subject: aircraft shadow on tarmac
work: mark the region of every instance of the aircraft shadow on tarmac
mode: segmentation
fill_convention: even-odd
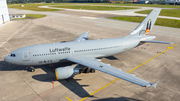
[[[119,97],[115,98],[113,97],[109,97],[111,98],[106,98],[93,100],[91,101],[142,101],[144,100],[140,100],[132,98],[124,97]]]
[[[48,82],[57,81],[55,78],[55,73],[54,75],[55,71],[54,70],[59,67],[69,66],[75,63],[71,62],[61,62],[63,63],[58,63],[51,65],[46,65],[32,66],[36,69],[41,68],[44,72],[45,70],[46,74],[33,75],[32,78],[36,80],[44,82]],[[89,95],[89,93],[82,87],[86,87],[90,85],[81,85],[76,81],[82,80],[80,79],[69,78],[69,79],[62,80],[58,80],[58,82],[62,84],[64,86],[70,90],[75,94],[80,97],[85,97]],[[8,63],[4,61],[0,61],[0,71],[14,71],[23,70],[29,72],[31,71],[27,69],[28,66],[15,65],[11,64]],[[110,57],[104,57],[111,60],[117,60],[117,58],[113,56],[108,56]],[[95,96],[90,96],[93,97]]]
[[[104,58],[107,58],[105,59],[113,60],[117,60],[119,59],[113,56],[109,56]]]
[[[46,72],[46,74],[33,75],[32,78],[36,80],[44,82],[48,82],[57,81],[55,78],[55,76],[54,72],[55,68],[60,67],[68,66],[73,64],[75,63],[70,62],[66,62],[64,63],[57,63],[52,65],[54,66],[47,65],[33,66],[35,69],[40,68]],[[81,85],[76,81],[82,80],[80,79],[68,78],[70,79],[62,80],[58,80],[58,82],[62,84],[64,86],[70,90],[75,94],[78,96],[83,98],[84,97],[88,96],[90,94],[82,87],[86,87],[90,85]],[[13,65],[8,63],[4,61],[0,61],[0,71],[14,71],[23,70],[29,72],[26,67],[28,66]]]
[[[32,78],[37,80],[39,81],[48,82],[57,81],[55,78],[55,76],[54,72],[55,68],[67,66],[69,66],[75,63],[69,62],[64,62],[62,63],[57,63],[52,65],[54,66],[44,65],[43,65],[42,69],[48,74],[44,74],[36,75],[32,76]],[[70,90],[75,94],[80,97],[85,97],[89,95],[89,93],[82,87],[86,87],[90,85],[81,85],[76,81],[82,80],[80,79],[69,78],[69,79],[62,80],[58,80],[59,84],[60,83],[64,86]],[[43,68],[44,67],[46,68]]]

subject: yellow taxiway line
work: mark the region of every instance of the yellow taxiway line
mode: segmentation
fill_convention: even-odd
[[[69,101],[73,101],[71,99],[66,96],[66,97]]]
[[[132,72],[133,71],[143,65],[157,57],[164,53],[170,49],[174,49],[174,45],[176,48],[177,45],[172,44],[172,46],[171,47],[167,47],[169,48],[159,54],[150,59],[138,66],[127,72],[128,73]],[[94,92],[80,100],[81,101],[82,101],[93,95],[104,88],[111,84],[119,79],[120,78],[116,78],[116,79],[107,84]]]
[[[157,57],[164,53],[170,49],[173,49],[179,45],[172,44],[172,46],[171,47],[167,47],[169,48],[159,54],[150,59],[138,66],[127,72],[128,73],[129,73],[140,67],[145,64]],[[111,84],[119,79],[120,78],[116,78],[116,79],[107,84],[94,92],[80,100],[81,101],[82,101],[93,95],[104,88]],[[66,97],[69,101],[73,101],[67,97]]]

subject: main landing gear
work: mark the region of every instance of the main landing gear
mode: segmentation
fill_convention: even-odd
[[[35,72],[35,68],[31,66],[26,68],[28,69],[26,70],[33,72]]]
[[[81,70],[81,73],[95,73],[95,69],[89,68],[85,68]]]

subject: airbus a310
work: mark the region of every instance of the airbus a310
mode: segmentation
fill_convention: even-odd
[[[153,84],[149,82],[139,78],[131,74],[126,73],[119,69],[113,67],[108,64],[102,63],[100,59],[100,58],[114,55],[134,48],[142,44],[143,43],[159,43],[172,44],[172,42],[155,41],[155,36],[149,36],[150,33],[159,14],[161,10],[162,9],[154,9],[130,34],[124,37],[120,38],[103,39],[97,40],[87,40],[88,34],[90,32],[85,32],[78,37],[78,38],[71,42],[56,43],[48,44],[34,45],[21,48],[14,51],[9,54],[11,55],[6,56],[4,59],[6,62],[14,64],[21,65],[31,66],[48,64],[57,63],[63,60],[71,61],[72,62],[76,63],[78,64],[73,66],[59,67],[55,69],[56,78],[57,80],[70,78],[77,74],[79,74],[83,72],[95,72],[95,70],[99,70],[100,71],[114,76],[130,82],[136,84],[140,86],[147,87],[151,86],[155,88],[158,82],[157,82]],[[32,68],[31,70],[32,72],[36,69]]]

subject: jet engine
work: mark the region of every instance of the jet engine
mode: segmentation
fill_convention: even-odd
[[[94,69],[80,65],[81,64],[76,65],[63,67],[59,67],[55,69],[55,71],[56,79],[59,80],[71,78],[78,74],[85,73],[95,73],[95,69]]]
[[[76,67],[75,69],[76,65],[74,66],[60,67],[55,69],[55,73],[57,81],[58,80],[67,79],[73,77],[75,76],[73,75],[80,74],[81,73],[79,68],[76,69]]]

